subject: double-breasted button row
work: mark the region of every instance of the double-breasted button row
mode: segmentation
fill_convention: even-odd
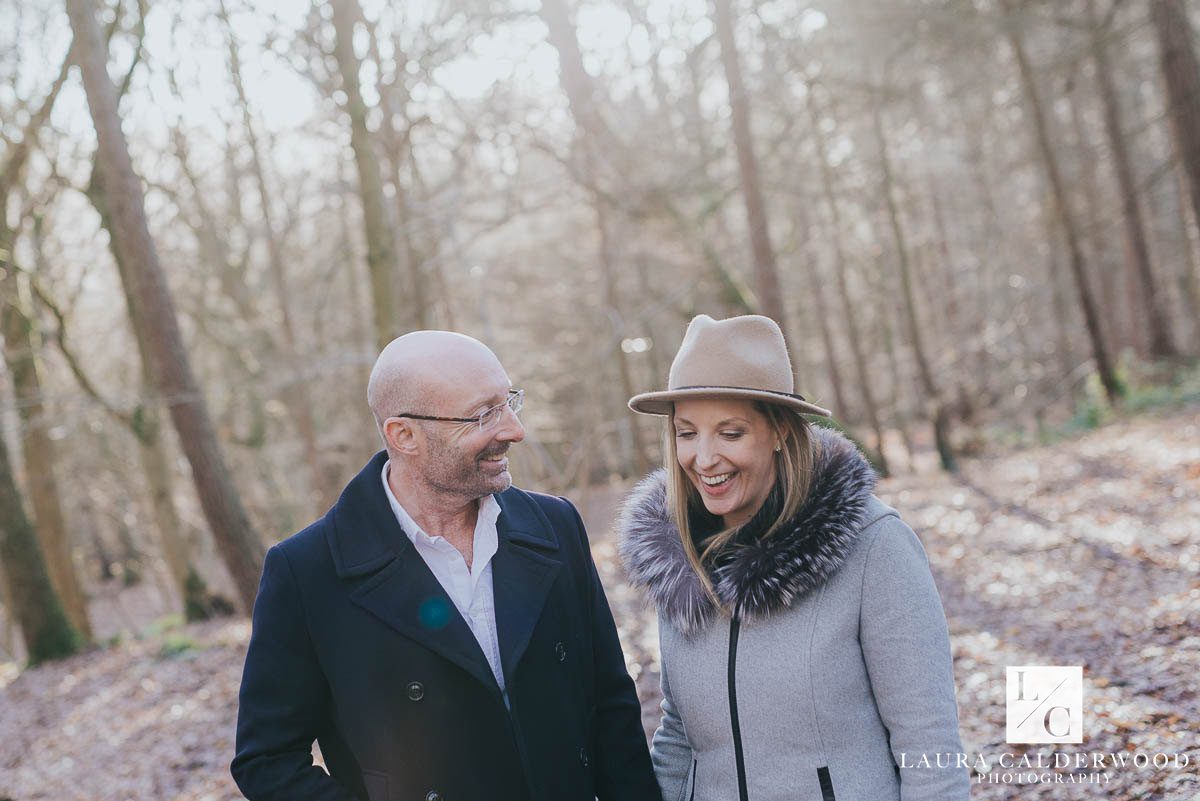
[[[415,702],[422,700],[424,696],[425,692],[423,684],[414,680],[413,682],[408,683],[406,689],[409,700]],[[430,801],[435,801],[434,799],[430,799]]]

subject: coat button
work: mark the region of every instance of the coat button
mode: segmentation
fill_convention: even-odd
[[[432,790],[427,793],[425,797],[425,801],[443,801],[443,797],[440,793],[435,790]]]
[[[589,762],[587,754],[586,749],[581,747],[579,750],[579,758],[581,763],[585,768],[589,766]]]
[[[555,651],[558,658],[558,661],[563,662],[566,660],[567,654],[566,648],[563,642],[560,641],[555,644]]]
[[[425,691],[423,686],[420,682],[412,681],[407,686],[407,694],[409,699],[415,702],[423,699]]]

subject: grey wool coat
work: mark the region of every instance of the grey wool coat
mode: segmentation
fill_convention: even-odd
[[[921,543],[895,511],[873,496],[874,474],[852,443],[833,431],[814,429],[819,446],[809,498],[794,520],[770,538],[745,537],[717,563],[710,578],[726,612],[713,605],[688,561],[666,504],[665,473],[661,470],[644,480],[627,499],[619,525],[621,555],[632,582],[646,590],[659,610],[663,700],[661,723],[653,738],[652,759],[665,801],[966,801],[970,777],[963,768],[939,768],[937,756],[961,753],[949,639],[944,613]],[[770,509],[764,509],[745,529],[765,528]]]

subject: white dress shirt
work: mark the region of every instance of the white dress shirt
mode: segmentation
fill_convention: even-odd
[[[382,480],[387,499],[398,522],[472,631],[491,668],[507,705],[508,701],[499,651],[495,612],[491,561],[498,548],[498,533],[496,523],[501,510],[494,496],[488,495],[480,499],[474,535],[472,564],[469,570],[461,553],[447,540],[439,536],[430,536],[419,526],[397,500],[388,483],[389,460],[383,467]]]

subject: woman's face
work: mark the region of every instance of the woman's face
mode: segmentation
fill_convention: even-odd
[[[727,399],[697,399],[676,402],[672,419],[677,461],[699,493],[707,510],[721,517],[726,527],[740,525],[751,519],[765,501],[775,481],[775,465],[774,454],[779,438],[767,419],[750,401]]]

